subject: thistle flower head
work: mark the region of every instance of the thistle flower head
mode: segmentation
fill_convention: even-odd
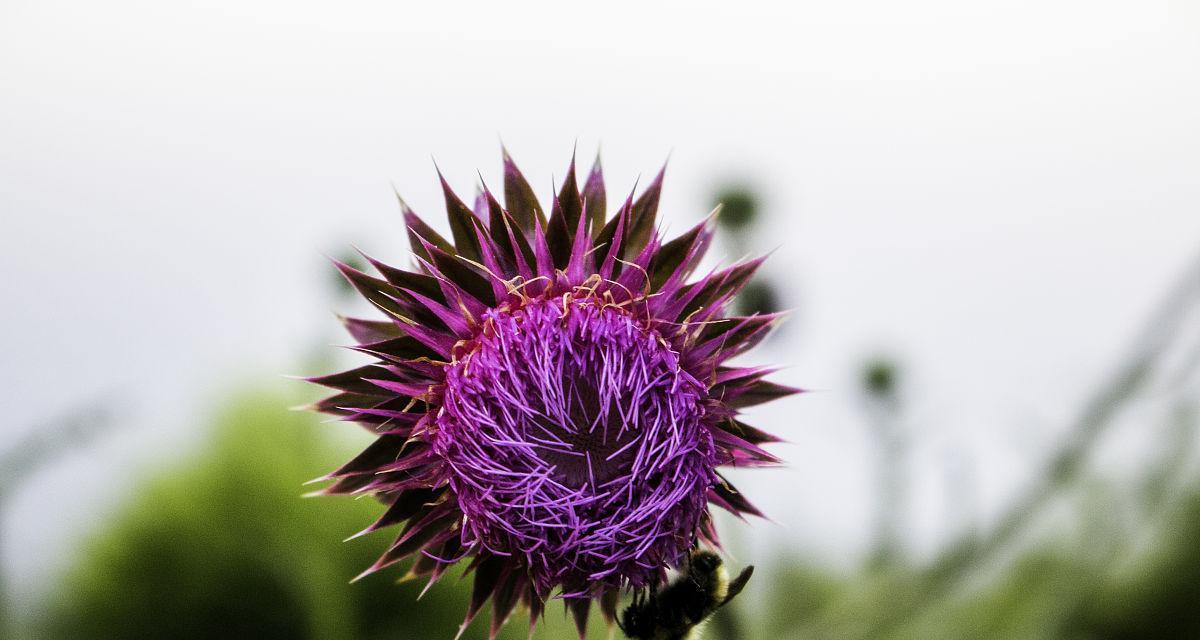
[[[620,591],[659,585],[696,543],[719,544],[707,509],[713,504],[739,515],[759,512],[718,473],[718,466],[760,466],[778,462],[759,445],[776,439],[737,420],[739,409],[797,391],[765,380],[770,368],[728,366],[727,361],[762,340],[777,316],[726,317],[726,304],[744,286],[762,260],[748,261],[690,280],[712,237],[711,218],[664,244],[654,227],[663,173],[635,200],[631,194],[610,218],[599,162],[580,191],[572,164],[547,218],[528,184],[506,152],[504,205],[485,187],[470,208],[442,181],[453,240],[444,239],[407,207],[403,206],[416,266],[407,272],[370,259],[380,278],[338,264],[350,283],[386,315],[384,320],[344,319],[358,349],[377,361],[350,371],[310,380],[340,391],[315,407],[363,425],[378,437],[362,454],[328,476],[327,494],[374,494],[389,506],[381,518],[363,533],[403,524],[396,540],[367,574],[415,556],[409,573],[436,581],[450,565],[468,558],[476,579],[464,627],[491,598],[493,637],[519,601],[528,606],[534,626],[546,599],[557,592],[571,609],[582,634],[593,600],[612,621]]]
[[[567,294],[560,298],[534,300],[515,309],[488,310],[479,336],[466,346],[464,356],[448,368],[442,413],[438,416],[434,448],[450,468],[449,483],[465,516],[463,536],[483,549],[525,557],[534,585],[543,591],[557,585],[586,595],[590,587],[649,584],[658,568],[676,560],[681,549],[686,548],[706,506],[706,492],[716,481],[713,437],[701,423],[704,386],[680,368],[677,355],[656,331],[623,309],[583,295]]]

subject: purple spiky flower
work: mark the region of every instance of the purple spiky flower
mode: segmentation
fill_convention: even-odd
[[[661,583],[696,543],[719,544],[708,510],[711,503],[739,515],[759,512],[716,471],[719,466],[763,466],[778,460],[759,446],[777,439],[738,420],[738,410],[798,391],[765,380],[771,368],[727,366],[726,362],[762,340],[778,316],[726,317],[726,304],[746,284],[762,259],[741,263],[688,281],[712,238],[712,217],[665,244],[654,227],[663,173],[635,200],[632,193],[609,219],[603,180],[598,160],[580,192],[573,160],[547,220],[527,181],[504,153],[504,206],[485,187],[471,209],[441,180],[454,242],[443,239],[402,202],[416,266],[407,272],[368,258],[382,278],[337,264],[357,290],[388,316],[385,320],[344,319],[360,350],[378,361],[349,371],[310,380],[340,391],[315,407],[363,425],[378,437],[362,454],[330,475],[329,494],[374,494],[389,507],[364,533],[404,523],[395,542],[366,574],[416,556],[409,573],[435,582],[450,565],[469,557],[475,584],[464,627],[491,597],[493,637],[519,601],[528,606],[533,630],[547,598],[557,591],[571,610],[582,635],[593,599],[611,623],[621,589],[640,589]]]

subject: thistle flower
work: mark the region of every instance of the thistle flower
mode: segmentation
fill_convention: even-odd
[[[378,361],[346,372],[309,380],[340,391],[314,408],[363,425],[378,437],[362,454],[325,478],[333,481],[323,494],[374,494],[389,507],[364,533],[404,523],[396,541],[364,575],[416,556],[408,573],[435,582],[454,563],[467,559],[475,581],[463,628],[492,599],[492,638],[519,602],[529,607],[532,634],[547,598],[557,592],[571,611],[582,636],[593,600],[612,623],[620,592],[659,585],[697,543],[719,545],[708,507],[713,504],[737,514],[760,514],[716,469],[721,466],[764,466],[778,461],[759,446],[777,439],[738,420],[738,410],[798,391],[764,379],[773,369],[725,364],[762,340],[778,316],[725,317],[724,308],[760,265],[761,259],[737,264],[688,281],[713,237],[712,217],[664,244],[655,227],[663,173],[635,200],[631,192],[610,219],[599,160],[580,191],[573,161],[547,218],[523,175],[504,152],[504,205],[485,187],[470,208],[441,179],[453,241],[446,240],[401,202],[416,265],[408,272],[367,257],[381,278],[336,263],[351,284],[386,315],[386,320],[343,319],[359,350]]]

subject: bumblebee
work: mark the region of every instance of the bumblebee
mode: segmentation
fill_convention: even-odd
[[[684,573],[660,591],[638,592],[634,594],[633,602],[623,611],[618,623],[625,635],[634,640],[698,640],[700,627],[714,612],[734,598],[745,587],[755,567],[749,566],[731,581],[720,557],[711,551],[694,550],[689,557]]]

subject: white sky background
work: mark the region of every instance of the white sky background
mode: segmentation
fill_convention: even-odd
[[[0,447],[45,419],[112,391],[132,401],[123,433],[35,478],[6,515],[3,559],[27,591],[112,503],[145,461],[184,455],[209,406],[241,382],[291,371],[316,338],[334,332],[322,254],[356,244],[397,263],[408,255],[391,183],[427,218],[443,224],[431,154],[462,193],[471,193],[477,169],[498,188],[500,136],[544,196],[578,140],[583,165],[602,143],[611,193],[621,193],[672,153],[663,207],[670,228],[678,232],[707,212],[715,180],[748,175],[764,190],[772,227],[756,239],[762,249],[780,247],[767,266],[797,311],[784,335],[759,357],[791,364],[781,379],[820,391],[760,412],[760,422],[792,439],[789,470],[757,472],[745,480],[780,525],[743,530],[805,555],[849,561],[867,539],[871,450],[858,413],[856,366],[879,349],[900,356],[911,384],[910,422],[923,433],[912,543],[926,549],[944,533],[943,481],[950,458],[970,469],[981,514],[994,514],[1035,470],[1086,392],[1114,363],[1151,304],[1200,246],[1200,6],[1188,1],[589,3],[266,3],[60,2],[3,0],[0,23]]]

